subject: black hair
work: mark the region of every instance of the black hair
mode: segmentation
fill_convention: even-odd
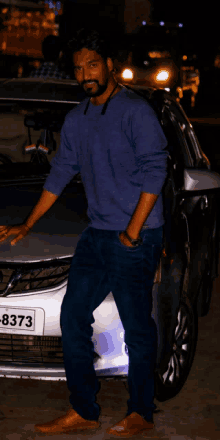
[[[59,54],[62,48],[60,39],[58,36],[50,35],[43,40],[42,45],[42,51],[45,61],[53,61],[53,62],[57,60],[59,56]]]
[[[114,47],[110,39],[109,35],[105,34],[99,30],[83,28],[76,32],[75,36],[68,42],[68,46],[70,50],[74,53],[79,51],[85,48],[89,50],[95,51],[104,59],[105,63],[108,58],[114,59],[115,52]]]

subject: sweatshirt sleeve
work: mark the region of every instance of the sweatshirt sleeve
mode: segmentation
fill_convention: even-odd
[[[77,159],[77,154],[76,147],[77,137],[76,130],[74,131],[74,124],[72,118],[68,117],[65,121],[62,128],[61,133],[61,139],[59,148],[57,153],[51,161],[51,168],[49,176],[48,176],[44,185],[44,189],[55,194],[59,196],[62,192],[66,185],[70,182],[74,175],[80,171]]]
[[[145,192],[159,195],[162,189],[167,173],[167,162],[168,152],[166,149],[167,145],[167,141],[157,117],[157,116],[153,109],[148,104],[144,104],[133,114],[132,121],[132,141],[135,151],[136,165],[141,171],[143,175],[142,183],[143,181],[142,191]]]

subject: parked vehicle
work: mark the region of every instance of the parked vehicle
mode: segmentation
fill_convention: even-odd
[[[166,91],[142,86],[129,86],[137,93],[142,95],[154,108],[168,141],[168,175],[163,189],[165,222],[164,235],[164,248],[154,281],[152,314],[158,328],[158,367],[155,371],[157,400],[163,401],[173,397],[180,391],[188,376],[195,354],[198,330],[198,316],[205,316],[209,311],[213,281],[217,274],[218,255],[217,210],[220,187],[220,174],[211,171],[209,160],[203,152],[190,122],[176,98]],[[60,322],[60,306],[65,293],[70,263],[81,233],[88,225],[86,197],[79,173],[65,189],[55,204],[39,221],[24,239],[12,248],[9,241],[0,244],[0,376],[56,380],[65,380],[62,352]],[[0,192],[1,196],[0,213],[0,225],[18,225],[26,219],[39,197],[45,180],[50,170],[50,161],[59,146],[60,130],[67,112],[83,99],[84,94],[75,81],[67,80],[12,79],[0,81]],[[127,348],[124,342],[124,331],[111,291],[94,313],[93,335],[94,349],[94,366],[99,377],[126,377],[128,370]]]

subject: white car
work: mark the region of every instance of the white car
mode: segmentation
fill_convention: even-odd
[[[202,316],[208,313],[211,296],[213,279],[217,276],[217,220],[216,215],[220,184],[220,176],[210,170],[210,163],[202,151],[192,126],[181,107],[171,94],[163,90],[133,86],[132,88],[152,105],[157,114],[168,140],[169,156],[169,173],[164,188],[165,219],[164,250],[154,281],[152,313],[158,328],[158,367],[155,371],[156,383],[156,396],[158,400],[166,400],[176,395],[185,383],[191,367],[196,349],[197,333],[197,315]],[[65,189],[53,207],[42,217],[25,238],[12,248],[9,239],[0,245],[0,376],[56,380],[65,380],[61,342],[60,309],[66,290],[70,262],[81,234],[88,224],[86,197],[79,173]],[[66,114],[85,96],[74,80],[11,79],[0,81],[0,225],[13,225],[23,223],[40,196],[44,182],[50,170],[50,161],[59,146],[60,130]],[[128,358],[124,338],[124,331],[112,293],[112,291],[94,312],[93,336],[94,348],[94,366],[98,376],[108,377],[117,376],[126,377],[128,372]]]

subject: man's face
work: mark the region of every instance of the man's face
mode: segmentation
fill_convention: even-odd
[[[88,96],[93,97],[99,96],[103,94],[106,90],[108,86],[111,71],[112,67],[112,62],[110,58],[108,58],[106,63],[104,60],[96,51],[92,51],[85,48],[84,47],[81,51],[75,52],[73,56],[74,70],[76,81],[81,85]]]

